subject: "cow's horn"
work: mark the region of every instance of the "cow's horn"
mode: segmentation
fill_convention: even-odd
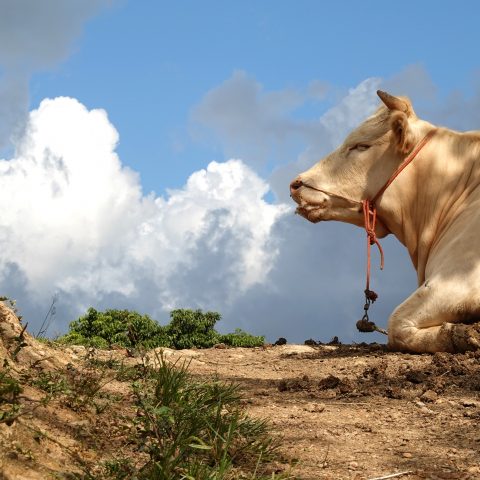
[[[393,96],[386,92],[377,89],[377,94],[384,104],[391,110],[398,110],[403,112],[407,114],[411,113],[408,103],[401,99],[397,97]]]

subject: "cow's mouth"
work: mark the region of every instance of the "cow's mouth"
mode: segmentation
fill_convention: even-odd
[[[322,216],[321,214],[325,209],[325,205],[310,205],[304,204],[306,205],[301,205],[297,207],[295,213],[300,215],[311,222],[316,223],[322,220]]]

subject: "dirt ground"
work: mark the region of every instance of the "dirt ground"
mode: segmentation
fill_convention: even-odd
[[[269,418],[283,438],[283,449],[299,462],[293,473],[304,479],[371,479],[402,472],[411,472],[396,478],[409,479],[480,479],[480,354],[453,355],[449,354],[413,355],[387,352],[382,345],[302,346],[297,344],[264,349],[209,350],[184,353],[193,356],[190,369],[201,374],[216,374],[221,378],[232,380],[243,384],[250,413]]]
[[[339,479],[366,480],[382,478],[399,478],[403,480],[432,479],[480,479],[480,353],[457,354],[413,355],[387,352],[382,345],[287,345],[252,349],[222,348],[203,350],[164,351],[169,362],[188,358],[191,372],[202,377],[214,377],[242,384],[246,407],[252,415],[269,419],[281,440],[281,449],[286,463],[279,465],[279,471],[290,471],[293,477],[303,479]],[[43,405],[38,402],[44,393],[34,386],[26,386],[22,394],[30,409],[12,422],[0,423],[0,479],[15,480],[96,478],[90,466],[112,457],[130,454],[124,449],[127,425],[123,420],[132,409],[128,383],[106,378],[104,398],[116,398],[115,408],[96,409],[67,408],[65,401]],[[0,359],[19,378],[29,378],[41,368],[52,371],[61,367],[75,372],[87,356],[106,361],[113,359],[132,364],[140,360],[128,356],[124,350],[90,352],[82,347],[61,348],[44,345],[27,336],[12,361],[21,328],[3,310],[0,314]],[[82,477],[87,469],[91,477]]]

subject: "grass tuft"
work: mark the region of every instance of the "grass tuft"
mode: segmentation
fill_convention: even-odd
[[[208,382],[197,381],[188,373],[188,364],[169,364],[161,354],[156,356],[159,367],[147,380],[134,382],[133,389],[138,410],[136,420],[138,444],[139,450],[148,454],[149,459],[138,471],[138,479],[192,479],[196,480],[242,478],[262,478],[261,475],[268,474],[268,466],[275,456],[277,444],[269,432],[269,426],[266,421],[249,417],[241,403],[242,398],[237,385],[218,381]]]

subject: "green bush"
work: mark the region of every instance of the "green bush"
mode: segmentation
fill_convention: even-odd
[[[220,336],[220,342],[230,346],[237,347],[256,347],[264,345],[265,341],[264,336],[255,336],[248,333],[242,330],[237,328],[234,333],[231,333]]]
[[[127,348],[141,348],[150,349],[160,347],[168,347],[177,349],[196,348],[209,348],[219,343],[237,347],[252,347],[264,345],[264,336],[254,336],[237,328],[234,333],[223,335],[216,331],[214,327],[221,318],[220,314],[216,312],[185,309],[175,309],[170,314],[170,323],[165,326],[161,326],[147,315],[142,315],[135,311],[110,309],[102,313],[90,307],[85,315],[70,323],[70,331],[65,335],[56,339],[61,343],[83,345],[98,348],[108,348],[115,344]]]
[[[70,332],[57,340],[63,343],[84,345],[99,348],[107,348],[115,344],[129,348],[136,348],[140,347],[151,348],[171,345],[165,329],[147,315],[141,315],[136,311],[110,309],[103,312],[99,312],[93,308],[89,308],[87,314],[70,323]]]
[[[200,310],[177,309],[170,313],[171,322],[166,328],[173,347],[177,349],[194,348],[208,348],[220,342],[220,334],[214,328],[215,324],[221,319],[221,315],[216,312],[208,312],[204,313]]]

